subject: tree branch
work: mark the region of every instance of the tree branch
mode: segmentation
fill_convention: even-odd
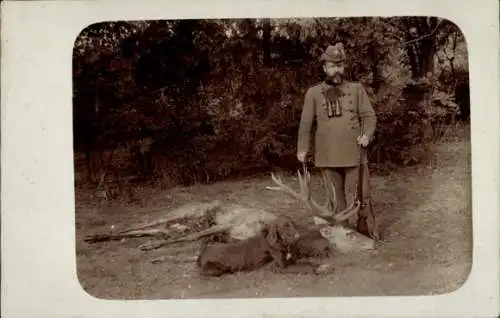
[[[401,46],[405,46],[422,40],[429,37],[434,35],[438,30],[442,22],[443,21],[439,21],[439,22],[435,28],[429,33],[412,40],[404,42]]]

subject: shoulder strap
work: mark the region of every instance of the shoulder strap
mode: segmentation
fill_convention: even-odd
[[[359,152],[358,176],[357,188],[356,195],[356,200],[358,200],[361,204],[363,208],[364,201],[363,203],[363,184],[364,166],[362,163],[363,156],[365,152],[364,148],[362,146],[358,146]]]

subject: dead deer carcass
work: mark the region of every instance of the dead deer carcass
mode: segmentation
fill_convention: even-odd
[[[328,209],[328,204],[320,205],[312,198],[310,188],[310,174],[304,166],[304,175],[297,171],[300,189],[298,193],[290,187],[284,184],[281,179],[272,174],[271,177],[276,186],[266,188],[270,190],[282,192],[303,203],[306,209],[312,213],[314,218],[314,222],[319,228],[321,235],[329,241],[333,249],[342,252],[365,250],[373,250],[375,247],[375,240],[340,224],[359,212],[361,205],[359,201],[353,200],[352,204],[344,210],[339,212],[333,185],[323,178],[323,183],[325,191],[329,191],[334,203],[332,207]]]

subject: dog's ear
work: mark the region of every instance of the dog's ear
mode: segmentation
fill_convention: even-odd
[[[266,236],[265,236],[268,242],[271,246],[276,246],[276,247],[280,245],[280,240],[278,228],[276,223],[274,222],[272,222],[272,223],[266,226],[267,234]]]
[[[282,240],[285,244],[291,244],[300,237],[300,234],[297,228],[293,222],[289,219],[284,219],[282,223],[280,224],[279,228],[281,232],[280,236]]]
[[[260,231],[261,235],[267,238],[268,234],[269,234],[269,230],[267,226],[263,226]]]

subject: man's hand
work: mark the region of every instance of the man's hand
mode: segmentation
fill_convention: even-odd
[[[366,147],[367,146],[369,142],[369,137],[364,134],[360,136],[357,139],[358,146],[359,145],[363,147]]]
[[[305,152],[298,152],[297,154],[297,158],[300,162],[304,163],[302,162],[305,162],[306,157],[307,153]]]

